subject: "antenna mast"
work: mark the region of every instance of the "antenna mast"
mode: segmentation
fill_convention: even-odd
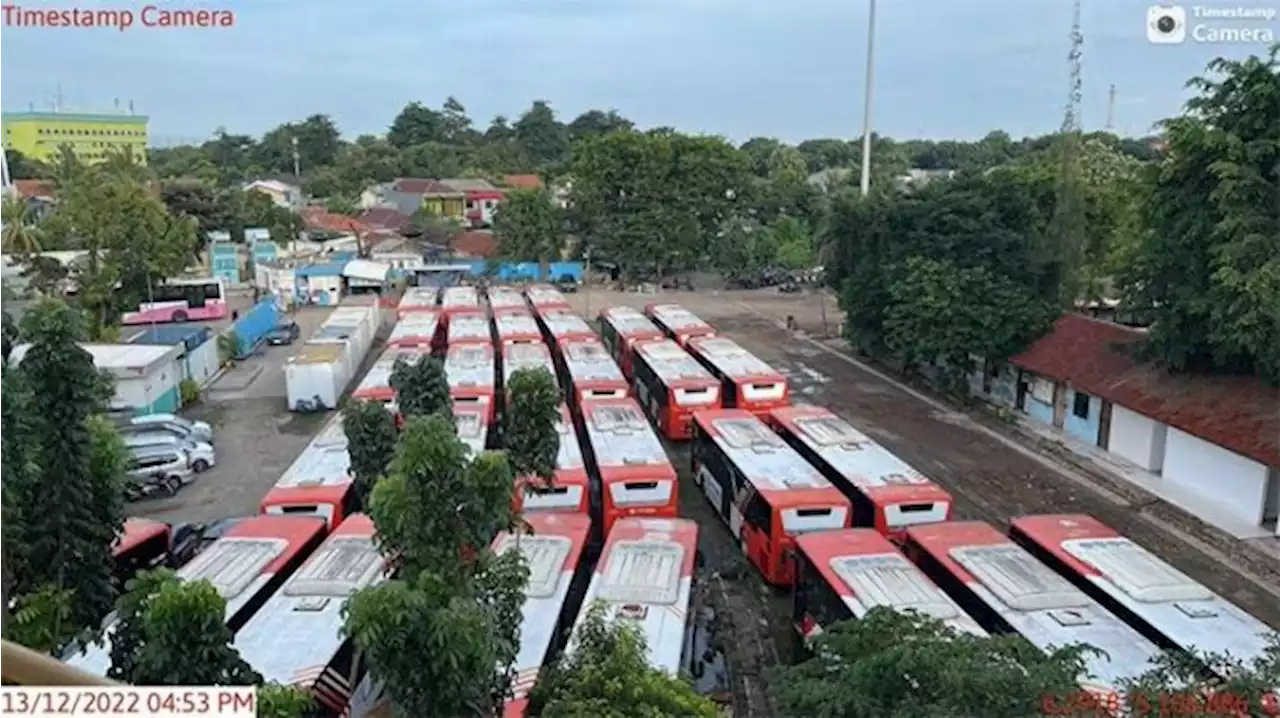
[[[1105,129],[1109,131],[1114,131],[1115,110],[1116,96],[1117,94],[1116,87],[1113,83],[1109,88],[1107,113]]]
[[[1080,270],[1083,261],[1085,222],[1082,189],[1080,108],[1082,92],[1082,74],[1081,67],[1083,36],[1081,30],[1081,0],[1073,0],[1068,62],[1069,78],[1068,95],[1060,134],[1061,164],[1054,211],[1050,225],[1051,236],[1061,262],[1060,292],[1062,306],[1070,312],[1081,297]]]

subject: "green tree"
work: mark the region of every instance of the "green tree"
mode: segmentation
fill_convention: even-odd
[[[389,384],[396,393],[399,412],[404,418],[439,415],[452,425],[453,421],[453,403],[443,361],[435,357],[423,357],[415,362],[407,362],[398,359],[393,366]]]
[[[310,694],[292,686],[286,686],[275,683],[268,683],[258,687],[256,711],[258,718],[307,718],[316,705]]]
[[[120,598],[112,641],[112,665],[108,676],[133,685],[251,685],[262,681],[233,646],[234,635],[225,622],[226,601],[208,580],[180,581],[168,568],[154,571],[144,571],[129,582],[126,593]]]
[[[352,400],[343,409],[343,427],[347,439],[351,465],[351,473],[361,505],[365,504],[373,487],[380,478],[385,475],[394,455],[397,435],[394,417],[382,403]]]
[[[604,111],[592,109],[583,113],[573,120],[567,127],[570,142],[576,142],[586,138],[618,131],[632,131],[635,124],[623,117],[615,110]]]
[[[41,251],[41,241],[33,210],[28,202],[16,197],[5,196],[0,206],[4,225],[0,237],[0,247],[4,253],[27,255]]]
[[[76,630],[96,627],[112,606],[115,596],[111,547],[123,525],[123,470],[120,441],[101,418],[92,416],[104,410],[104,382],[95,369],[92,356],[78,344],[85,337],[81,315],[57,300],[46,300],[22,317],[23,335],[30,343],[16,370],[21,382],[6,382],[6,389],[20,388],[20,392],[6,392],[5,405],[12,401],[26,414],[21,420],[11,417],[6,430],[6,450],[20,448],[17,456],[5,458],[6,468],[20,467],[16,474],[5,471],[5,492],[14,491],[15,531],[9,535],[21,544],[23,558],[13,575],[15,596],[49,589],[74,591],[72,615]]]
[[[567,152],[569,141],[568,129],[556,119],[555,113],[548,102],[538,99],[519,119],[514,125],[515,137],[537,165],[542,166],[561,160]]]
[[[422,143],[443,141],[444,120],[440,113],[427,107],[419,102],[412,102],[404,107],[394,119],[390,127],[387,138],[391,145],[402,150]]]
[[[1272,634],[1270,651],[1247,661],[1228,654],[1168,652],[1157,658],[1150,670],[1136,678],[1124,680],[1119,688],[1120,694],[1126,696],[1131,713],[1136,718],[1157,718],[1176,714],[1231,715],[1240,718],[1269,718],[1280,713],[1280,694],[1275,691],[1280,683],[1280,634]],[[1205,678],[1205,666],[1211,666],[1217,676],[1226,676],[1225,680],[1216,679],[1207,684]]]
[[[604,606],[598,603],[583,610],[589,611],[580,629],[576,630],[573,650],[558,661],[538,683],[531,698],[533,714],[546,718],[665,718],[672,715],[687,718],[715,718],[721,712],[709,699],[697,695],[689,684],[650,666],[644,634],[627,622],[606,620]]]
[[[1251,370],[1274,382],[1280,382],[1280,219],[1280,177],[1275,170],[1280,164],[1280,102],[1280,48],[1277,44],[1266,57],[1254,56],[1240,61],[1216,60],[1209,65],[1209,75],[1190,82],[1199,94],[1188,103],[1185,114],[1164,123],[1166,150],[1152,174],[1150,198],[1143,204],[1145,230],[1122,279],[1128,307],[1151,318],[1150,355],[1177,368],[1223,368],[1229,370]]]
[[[1044,653],[1019,636],[981,637],[956,631],[937,620],[913,613],[901,614],[880,606],[861,619],[836,624],[816,637],[811,659],[780,670],[775,683],[782,715],[797,718],[917,718],[921,716],[982,716],[986,718],[1023,718],[1042,714],[1046,701],[1078,694],[1077,680],[1085,676],[1085,660],[1092,649],[1075,646]]]
[[[5,311],[3,314],[3,327],[2,331],[3,347],[0,353],[0,359],[7,363],[12,350],[19,339],[19,334],[18,327],[12,316],[9,312]]]
[[[508,456],[517,476],[538,476],[550,484],[555,472],[560,445],[559,431],[561,395],[554,377],[546,368],[522,368],[513,373],[507,386],[504,440]]]
[[[49,168],[37,160],[29,158],[19,151],[11,149],[5,149],[5,159],[12,179],[16,180],[41,178],[48,175]]]
[[[517,189],[509,192],[498,207],[493,227],[498,250],[502,257],[519,261],[536,260],[545,264],[557,258],[564,243],[565,223],[559,207],[555,203],[550,193],[544,189]]]
[[[244,226],[236,204],[240,199],[237,192],[217,187],[206,181],[187,179],[178,179],[160,183],[160,197],[171,216],[190,217],[196,221],[196,249],[203,249],[207,241],[208,233],[215,231],[226,231],[234,235],[238,233],[242,235]]]

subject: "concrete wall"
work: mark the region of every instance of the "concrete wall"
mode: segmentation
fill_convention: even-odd
[[[1023,380],[1027,386],[1022,410],[1032,418],[1050,426],[1054,425],[1053,391],[1054,383],[1047,380],[1042,380],[1030,373],[1023,373]],[[1038,386],[1041,391],[1036,391]]]
[[[1163,474],[1166,481],[1197,493],[1255,527],[1262,523],[1270,473],[1270,467],[1171,427],[1168,431]]]
[[[1161,472],[1164,462],[1168,429],[1166,425],[1118,405],[1113,405],[1111,423],[1108,440],[1108,450],[1136,464],[1143,469],[1157,473]]]
[[[198,385],[203,386],[210,381],[217,372],[220,366],[216,339],[210,339],[193,350],[189,350],[185,357],[186,378],[193,379]]]
[[[1066,410],[1063,431],[1076,438],[1087,442],[1095,446],[1099,445],[1100,428],[1102,405],[1101,399],[1069,387],[1066,390]],[[1079,416],[1075,413],[1077,397],[1082,401],[1088,401],[1084,417]]]
[[[180,408],[180,395],[177,384],[183,377],[183,372],[178,359],[172,359],[161,363],[148,374],[137,378],[117,379],[116,388],[115,403],[132,408],[139,414],[160,413],[170,413]]]

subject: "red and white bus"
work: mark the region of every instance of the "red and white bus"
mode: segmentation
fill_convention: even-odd
[[[492,345],[493,339],[489,320],[485,315],[474,312],[457,312],[450,317],[446,332],[447,340],[445,345],[449,348],[464,344],[473,344]]]
[[[517,370],[543,368],[558,382],[558,378],[554,362],[550,351],[544,343],[537,343],[524,343],[506,344],[501,347],[502,354],[504,381],[504,387],[509,385],[512,376]]]
[[[495,315],[503,311],[516,310],[525,310],[527,306],[524,299],[519,290],[508,286],[498,286],[487,288],[487,302],[491,312]]]
[[[499,535],[492,544],[492,551],[498,555],[510,550],[522,551],[530,573],[521,612],[520,648],[513,666],[516,673],[510,697],[504,707],[503,718],[523,718],[527,712],[529,694],[536,682],[543,665],[548,663],[563,649],[564,637],[572,626],[580,607],[590,575],[584,553],[592,527],[588,516],[579,514],[542,513],[525,517],[530,529],[529,533],[508,532]]]
[[[793,626],[803,645],[834,623],[861,619],[875,607],[884,606],[900,612],[909,609],[939,620],[958,631],[983,636],[988,634],[944,592],[931,581],[884,536],[871,529],[849,529],[800,535],[796,540],[796,576],[793,594]]]
[[[489,437],[489,421],[487,413],[483,407],[475,405],[455,404],[453,410],[457,436],[470,450],[474,457],[486,449]]]
[[[484,410],[487,422],[492,423],[495,416],[495,356],[492,344],[477,344],[466,343],[449,347],[445,360],[445,370],[451,393],[455,405],[476,405]]]
[[[600,488],[592,490],[593,511],[606,536],[616,520],[629,516],[652,517],[678,517],[677,475],[660,440],[633,399],[587,399],[580,404],[588,469],[598,478]]]
[[[1075,644],[1091,645],[1104,653],[1085,655],[1086,670],[1093,677],[1082,681],[1080,685],[1116,709],[1124,703],[1118,696],[1120,681],[1144,674],[1162,651],[988,523],[955,521],[913,526],[907,532],[904,553],[988,631],[995,634],[1019,634],[1042,650]]]
[[[333,418],[322,432],[303,451],[262,499],[259,512],[265,515],[307,515],[322,517],[330,528],[337,526],[357,508],[357,498],[350,473],[350,460],[341,415]]]
[[[387,343],[390,347],[413,348],[430,351],[440,344],[439,330],[441,326],[438,314],[433,311],[413,311],[403,315],[395,325],[388,339]]]
[[[141,302],[137,310],[124,313],[120,322],[125,325],[196,321],[207,321],[221,319],[229,315],[224,279],[215,277],[170,279],[151,288],[146,301]]]
[[[506,310],[494,313],[494,323],[500,346],[511,344],[543,344],[543,337],[533,316],[526,312],[520,311]]]
[[[436,313],[438,308],[439,290],[435,287],[420,287],[416,286],[407,288],[397,307],[397,319],[402,320],[415,313],[426,312]]]
[[[583,317],[567,309],[552,309],[536,313],[539,322],[543,329],[547,339],[555,351],[559,352],[565,342],[590,340],[599,341],[599,337]]]
[[[483,309],[477,288],[473,286],[453,286],[443,288],[440,293],[440,311],[449,316],[459,312],[470,312],[482,313]]]
[[[112,548],[114,574],[119,585],[123,586],[141,570],[149,570],[170,564],[171,559],[170,555],[172,531],[169,524],[144,518],[129,517],[125,519],[121,534]]]
[[[354,399],[377,402],[392,407],[395,402],[395,391],[391,385],[391,378],[396,362],[401,361],[410,364],[415,364],[423,358],[430,356],[430,349],[395,347],[389,347],[378,359],[352,393]]]
[[[691,354],[700,361],[722,382],[724,407],[749,410],[762,415],[775,408],[789,406],[790,396],[788,381],[782,374],[726,336],[692,338],[686,345]]]
[[[633,373],[631,367],[633,348],[636,342],[663,339],[666,335],[651,319],[638,310],[628,306],[618,306],[602,309],[599,314],[600,326],[600,336],[613,355],[626,377],[631,380]]]
[[[629,396],[629,385],[619,368],[602,343],[595,339],[566,341],[560,346],[565,370],[564,383],[568,387],[572,403],[576,406],[585,399],[605,398],[610,399],[623,398]]]
[[[676,304],[650,303],[645,308],[645,312],[664,333],[683,347],[687,345],[690,340],[697,337],[713,336],[717,333],[711,325],[683,307]]]
[[[559,448],[554,476],[549,487],[540,477],[521,477],[515,493],[515,512],[528,514],[550,512],[561,512],[591,514],[590,481],[586,468],[581,446],[578,441],[567,406],[562,405],[560,422],[556,425],[559,435]]]
[[[361,686],[367,672],[361,652],[343,634],[343,608],[349,595],[389,578],[389,572],[374,540],[374,523],[365,514],[354,514],[339,526],[236,636],[235,649],[265,680],[291,686],[309,693],[316,700],[319,715],[336,718],[348,710],[356,687]]]
[[[636,626],[645,636],[651,664],[673,676],[679,675],[700,657],[691,648],[688,635],[696,618],[693,602],[693,584],[697,558],[698,525],[692,520],[675,519],[631,518],[620,519],[608,536],[583,602],[585,608],[601,601],[607,605],[606,619],[623,620]],[[584,609],[575,625],[568,650],[574,650],[586,613]]]
[[[285,580],[296,571],[306,557],[321,544],[325,534],[324,522],[314,517],[273,517],[259,516],[245,519],[234,526],[177,572],[177,578],[186,581],[208,580],[226,602],[224,618],[232,632],[240,630],[267,602]],[[69,657],[67,663],[96,675],[106,675],[111,665],[111,641],[114,631],[114,625],[107,627],[104,645],[90,645],[82,652]]]
[[[854,509],[853,526],[874,528],[886,536],[900,540],[908,526],[950,520],[953,502],[950,494],[830,410],[813,406],[777,408],[770,413],[771,422],[782,438],[850,498]]]
[[[640,341],[633,346],[633,384],[637,400],[646,410],[663,435],[672,440],[683,440],[691,437],[693,412],[721,408],[720,383],[710,372],[672,340],[663,339],[658,341]]]
[[[694,478],[717,513],[726,522],[750,562],[757,566],[768,583],[789,587],[793,583],[795,538],[801,534],[849,528],[852,513],[849,500],[754,414],[744,410],[724,409],[699,412],[694,416],[692,467]]]
[[[1010,538],[1162,649],[1202,654],[1231,654],[1248,664],[1267,655],[1268,637],[1275,634],[1266,625],[1131,540],[1089,515],[1038,515],[1013,520],[1010,531]]]
[[[552,286],[544,284],[535,284],[525,288],[525,294],[531,307],[539,314],[547,310],[567,310],[571,309],[569,302],[559,290]]]

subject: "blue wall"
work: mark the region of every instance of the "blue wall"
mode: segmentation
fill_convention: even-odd
[[[581,281],[584,273],[584,262],[550,262],[547,274],[543,276],[539,262],[503,262],[498,265],[498,278],[503,281],[555,281],[567,276],[576,281]],[[464,260],[449,262],[453,266],[468,266],[473,276],[484,276],[488,261],[480,259]]]
[[[236,245],[228,242],[215,242],[210,245],[210,263],[212,273],[215,277],[219,277],[230,283],[239,283],[241,279],[241,267]]]
[[[167,346],[182,344],[188,352],[197,348],[210,339],[212,332],[210,328],[203,326],[168,325],[149,328],[129,336],[124,340],[128,343],[139,344],[149,344]]]
[[[274,242],[268,241],[259,241],[252,244],[252,255],[255,263],[257,263],[274,260],[278,255],[279,248]]]
[[[1035,398],[1028,392],[1025,397],[1025,411],[1031,417],[1045,424],[1052,426],[1054,413],[1052,405],[1041,402]]]
[[[134,410],[136,416],[143,416],[158,413],[176,413],[181,407],[181,396],[178,387],[175,385],[166,390],[160,397],[149,406],[145,407],[136,407]]]
[[[1069,387],[1066,391],[1066,408],[1064,429],[1067,433],[1092,445],[1098,444],[1100,430],[1102,403],[1100,398],[1081,393],[1082,396],[1089,396],[1088,412],[1086,417],[1079,417],[1074,412],[1075,402],[1077,391]]]
[[[273,298],[265,298],[254,307],[241,315],[234,325],[239,343],[238,354],[242,355],[246,354],[280,323],[280,311]]]

